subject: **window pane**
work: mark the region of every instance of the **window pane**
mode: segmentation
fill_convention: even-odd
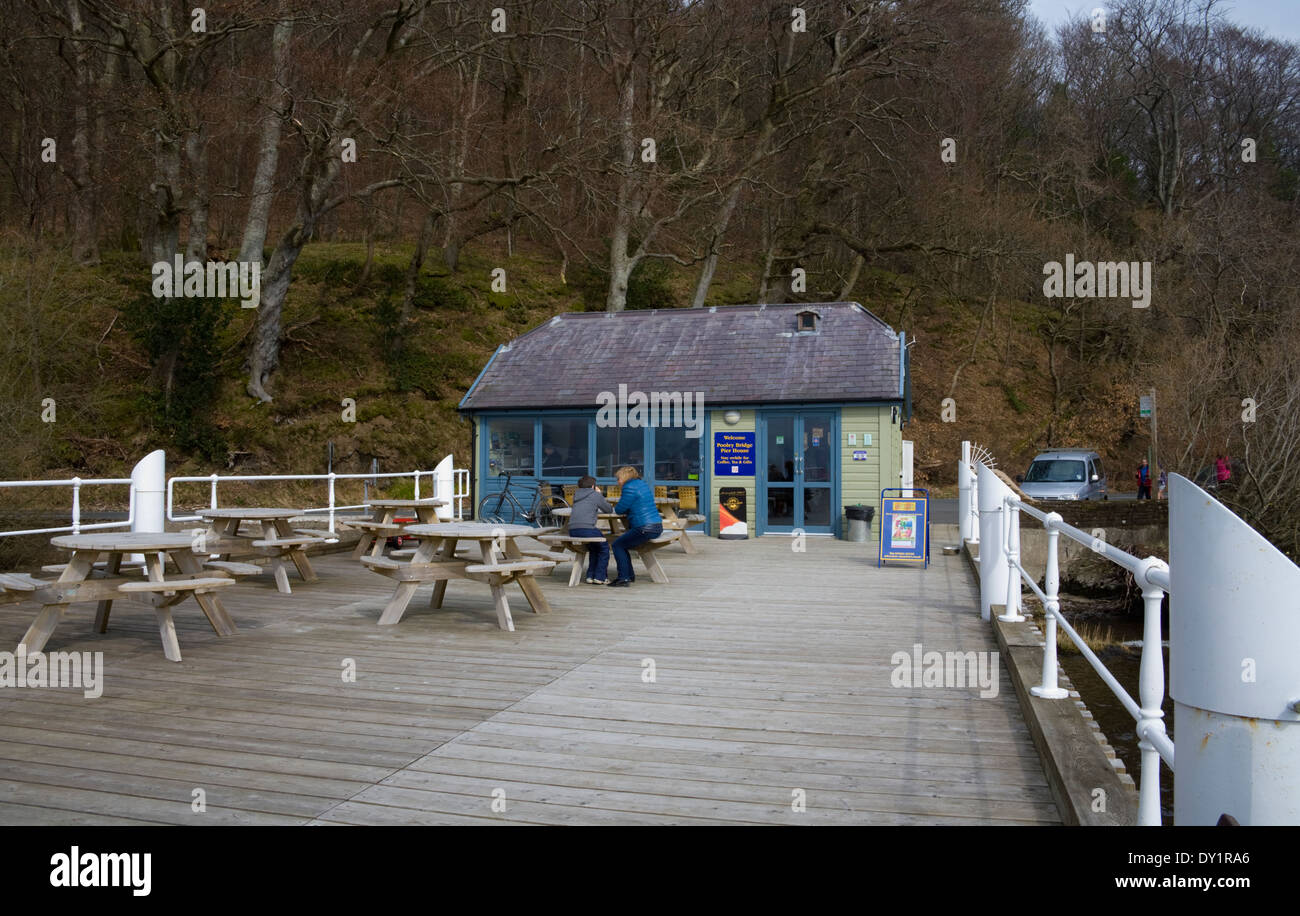
[[[655,430],[655,458],[654,477],[659,482],[694,480],[699,480],[699,459],[701,438],[688,438],[685,427],[660,427]]]
[[[767,424],[767,449],[768,461],[767,478],[769,482],[789,482],[794,480],[795,463],[793,459],[794,455],[794,417],[777,417],[769,420]],[[772,522],[772,524],[787,524],[784,522]]]
[[[542,473],[544,477],[581,477],[588,473],[587,437],[588,420],[549,420],[543,419],[542,424]]]
[[[489,475],[498,475],[506,473],[532,476],[534,472],[533,434],[534,421],[526,419],[495,419],[488,422],[489,448]]]
[[[644,430],[640,428],[597,427],[596,477],[612,477],[619,466],[632,465],[644,476]]]

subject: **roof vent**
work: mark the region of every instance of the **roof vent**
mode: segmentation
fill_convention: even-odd
[[[810,309],[805,309],[796,313],[797,323],[797,330],[801,333],[812,333],[817,331],[820,315],[817,311]]]

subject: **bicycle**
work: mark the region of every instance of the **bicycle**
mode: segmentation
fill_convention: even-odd
[[[512,479],[518,475],[506,473],[501,475],[505,480],[505,486],[500,492],[484,496],[479,504],[476,517],[481,521],[499,524],[526,524],[543,528],[562,527],[564,520],[553,513],[556,508],[568,508],[568,504],[562,497],[551,494],[545,481],[539,481],[534,489],[530,488],[524,494],[531,492],[533,498],[527,510],[511,489]]]

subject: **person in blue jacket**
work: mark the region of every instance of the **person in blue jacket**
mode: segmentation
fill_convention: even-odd
[[[622,489],[620,499],[613,509],[616,513],[627,516],[627,531],[615,540],[611,546],[617,566],[617,579],[608,583],[610,587],[628,587],[635,578],[629,550],[662,534],[662,518],[656,507],[653,491],[634,467],[625,466],[616,470],[616,477]]]

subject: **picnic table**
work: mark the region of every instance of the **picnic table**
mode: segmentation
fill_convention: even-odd
[[[194,541],[188,533],[141,533],[124,532],[57,536],[50,541],[54,546],[73,551],[70,561],[60,568],[58,579],[41,579],[21,574],[0,574],[0,584],[9,600],[33,599],[43,606],[18,646],[29,654],[42,651],[70,604],[97,601],[96,627],[99,633],[106,632],[114,599],[129,598],[153,605],[165,656],[172,661],[182,661],[171,608],[192,594],[218,636],[234,635],[237,627],[213,591],[234,584],[233,576],[222,570],[204,570],[205,554],[193,552]],[[144,553],[144,576],[121,574],[124,554]],[[169,578],[165,572],[168,558],[180,573]]]
[[[419,524],[435,524],[439,522],[436,509],[446,505],[446,500],[431,499],[371,499],[365,503],[372,513],[371,518],[366,520],[350,520],[343,522],[350,527],[361,530],[362,534],[351,555],[352,559],[359,559],[369,551],[373,557],[382,555],[387,538],[405,533],[406,522],[396,521],[398,510],[412,510]]]
[[[551,511],[555,516],[564,520],[565,526],[558,534],[542,533],[536,538],[549,546],[551,551],[562,554],[569,550],[575,554],[569,584],[575,587],[581,580],[581,565],[584,558],[588,539],[571,537],[568,532],[568,520],[572,512],[571,508],[558,508]],[[664,532],[659,536],[634,547],[631,552],[639,556],[654,582],[666,584],[670,581],[655,552],[677,540],[682,532],[669,530],[666,525]],[[627,520],[625,516],[615,513],[598,513],[598,522],[605,522],[609,529],[603,533],[610,544],[627,530]]]
[[[680,542],[685,553],[694,554],[696,549],[689,537],[687,527],[700,524],[704,521],[703,517],[695,514],[682,516],[678,512],[681,502],[679,498],[661,497],[656,497],[655,502],[663,517],[665,530],[677,531],[680,536]]]
[[[303,509],[281,508],[200,509],[196,514],[210,521],[205,546],[208,551],[218,555],[221,562],[229,561],[232,554],[252,553],[269,557],[277,589],[284,594],[291,594],[285,560],[291,561],[304,582],[316,581],[317,577],[307,557],[306,548],[314,544],[326,543],[328,539],[309,531],[294,531],[289,520],[304,513]],[[239,529],[244,522],[250,523],[260,534],[242,534]]]
[[[455,579],[471,580],[488,585],[493,596],[500,628],[513,632],[514,626],[504,586],[512,582],[517,583],[535,614],[550,613],[550,606],[532,573],[553,567],[555,561],[526,558],[516,543],[516,538],[538,535],[539,529],[521,525],[509,525],[475,522],[445,522],[407,526],[406,531],[421,541],[409,562],[381,556],[363,556],[360,561],[372,570],[397,581],[395,592],[379,618],[380,625],[394,625],[400,621],[419,586],[428,582],[436,582],[430,602],[431,608],[441,608],[448,581]],[[462,541],[478,543],[481,562],[456,556],[457,545]]]

